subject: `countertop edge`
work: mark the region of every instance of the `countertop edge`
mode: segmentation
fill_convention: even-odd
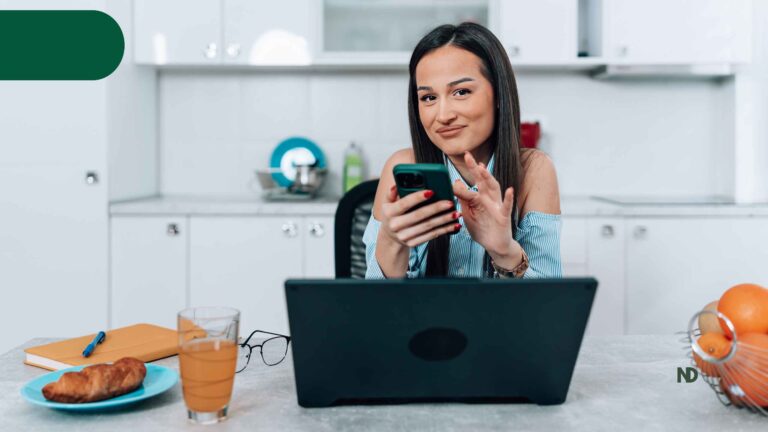
[[[114,202],[109,205],[109,216],[159,216],[176,217],[199,216],[215,217],[282,216],[334,216],[338,205],[338,198],[321,198],[317,200],[296,202],[290,201],[268,202],[257,199],[235,198],[175,197],[150,197],[122,202]],[[624,205],[609,203],[589,197],[566,197],[561,198],[561,214],[565,217],[604,217],[608,218],[649,217],[768,217],[768,204],[729,204],[707,205],[698,204],[684,205]]]

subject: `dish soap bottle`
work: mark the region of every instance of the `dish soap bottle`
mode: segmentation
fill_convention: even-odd
[[[362,182],[363,174],[362,154],[353,140],[345,151],[344,156],[343,181],[343,193],[347,192],[358,184]]]

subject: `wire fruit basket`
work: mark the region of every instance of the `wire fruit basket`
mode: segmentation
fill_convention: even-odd
[[[696,313],[690,320],[684,341],[691,364],[696,367],[704,381],[713,389],[721,403],[726,406],[733,406],[768,416],[768,348],[760,347],[739,339],[733,324],[725,315],[720,312],[705,309]],[[727,353],[719,356],[713,356],[700,346],[699,340],[703,335],[699,325],[699,318],[705,314],[713,314],[724,323],[730,331],[731,336]]]

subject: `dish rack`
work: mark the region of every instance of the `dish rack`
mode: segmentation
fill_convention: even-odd
[[[256,170],[256,178],[258,181],[262,198],[269,201],[307,201],[313,199],[316,195],[315,191],[308,193],[293,192],[289,188],[279,186],[273,177],[273,173],[283,173],[279,168],[264,169]],[[251,182],[251,189],[257,191],[252,180]]]
[[[748,410],[768,417],[768,402],[756,401],[743,391],[738,382],[745,377],[755,381],[749,382],[752,393],[757,388],[759,393],[768,398],[768,349],[757,347],[739,341],[732,322],[721,312],[709,310],[702,310],[693,315],[689,323],[687,332],[682,340],[685,344],[685,349],[692,365],[703,379],[713,390],[722,404]],[[725,323],[733,336],[729,352],[723,357],[718,359],[709,355],[701,348],[697,342],[702,333],[698,325],[699,317],[704,314],[714,314]],[[694,353],[715,370],[717,374],[708,375],[704,373],[694,359]]]

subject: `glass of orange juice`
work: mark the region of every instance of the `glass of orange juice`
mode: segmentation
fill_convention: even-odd
[[[183,394],[187,409],[189,420],[194,423],[205,424],[213,424],[226,419],[234,381],[238,350],[237,346],[240,316],[240,312],[236,309],[224,307],[197,307],[185,309],[178,313],[179,355],[180,370]]]

